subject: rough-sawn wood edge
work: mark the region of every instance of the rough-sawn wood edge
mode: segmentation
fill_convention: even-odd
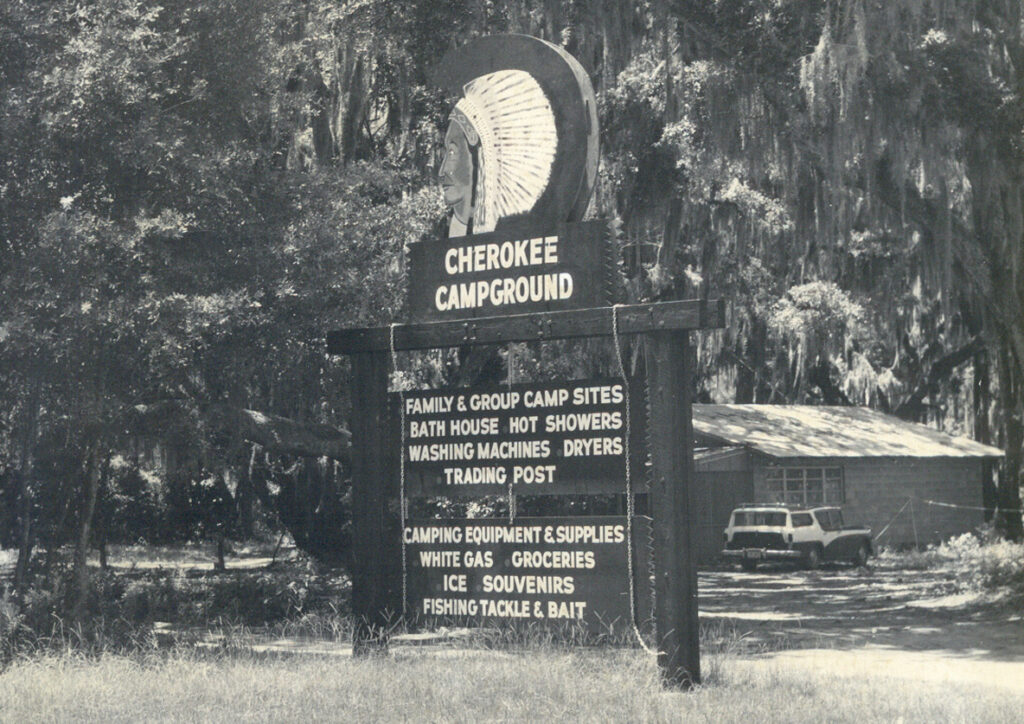
[[[394,325],[394,349],[405,350],[524,341],[602,336],[610,336],[613,332],[613,306],[587,309],[537,313],[447,321]],[[620,334],[636,334],[656,331],[713,329],[725,327],[725,305],[722,299],[686,300],[617,306],[617,328]],[[327,351],[331,354],[349,354],[391,349],[391,327],[373,327],[336,330],[327,334]]]

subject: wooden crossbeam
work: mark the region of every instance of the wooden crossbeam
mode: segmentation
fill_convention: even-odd
[[[602,307],[568,311],[544,312],[467,320],[395,325],[394,348],[404,350],[528,341],[613,335],[613,307]],[[725,326],[724,299],[687,300],[619,306],[616,311],[619,334],[634,334],[661,331],[679,331],[720,328]],[[390,349],[391,343],[391,329],[387,327],[345,329],[329,332],[327,336],[328,352],[332,354],[349,354]]]

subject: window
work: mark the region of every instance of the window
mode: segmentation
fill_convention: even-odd
[[[842,521],[841,514],[836,510],[822,510],[813,512],[823,530],[827,531],[842,530]]]
[[[733,515],[734,526],[759,526],[782,527],[786,526],[786,512],[752,511],[736,511]]]
[[[766,486],[769,499],[775,502],[802,505],[836,504],[844,502],[842,467],[782,467],[768,469],[766,475]]]
[[[810,513],[792,513],[792,525],[795,527],[803,527],[812,525],[812,517]]]

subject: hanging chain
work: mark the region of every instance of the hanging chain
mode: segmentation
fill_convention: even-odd
[[[511,391],[513,383],[515,355],[514,348],[514,344],[510,343],[507,350],[507,358],[506,362],[507,370],[507,378],[506,376],[508,390]],[[516,500],[513,481],[509,478],[508,487],[508,504],[509,526],[513,525],[516,513]]]
[[[612,306],[612,322],[613,340],[619,371],[625,390],[625,408],[626,418],[624,448],[625,462],[625,480],[627,507],[627,567],[629,590],[630,619],[633,631],[642,648],[650,655],[657,655],[647,645],[642,636],[636,621],[635,587],[633,553],[633,531],[634,501],[631,476],[631,452],[630,448],[631,432],[631,400],[629,380],[623,360],[619,337],[618,320],[618,310],[621,305]]]
[[[400,441],[400,490],[399,507],[401,534],[402,614],[404,619],[406,615],[407,599],[407,571],[405,530],[407,514],[405,456],[405,418],[403,389],[398,378],[397,357],[395,343],[395,333],[396,323],[391,323],[390,328],[390,349],[392,373],[392,386],[397,389],[399,400]]]

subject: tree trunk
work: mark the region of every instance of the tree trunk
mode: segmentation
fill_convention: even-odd
[[[98,491],[109,470],[110,454],[106,454],[105,458],[101,464],[98,446],[91,454],[86,477],[85,498],[79,528],[79,533],[76,543],[74,563],[75,603],[73,611],[73,619],[79,622],[83,621],[88,596],[89,578],[87,566],[87,557],[91,525],[95,510]]]
[[[736,385],[734,402],[737,404],[764,403],[770,395],[770,391],[766,391],[763,381],[758,379],[757,370],[765,369],[765,351],[767,347],[767,330],[764,322],[757,318],[754,311],[750,310],[750,327],[747,340],[737,344],[738,352],[736,364]]]
[[[358,148],[358,140],[359,128],[363,119],[364,77],[364,61],[362,57],[358,57],[355,61],[343,101],[344,107],[344,118],[341,128],[340,142],[342,161],[346,165],[351,161],[355,159]]]
[[[992,445],[991,427],[989,421],[989,411],[991,403],[990,374],[987,352],[983,349],[975,353],[973,363],[974,368],[972,398],[973,433],[974,439],[986,445]],[[982,486],[984,514],[986,521],[992,521],[998,502],[998,490],[993,475],[993,461],[986,459],[982,465]]]
[[[96,516],[96,531],[94,535],[99,553],[100,568],[105,571],[108,567],[107,539],[110,515],[109,491],[108,490],[109,474],[103,476],[97,497],[98,512]]]
[[[974,439],[986,445],[992,444],[991,428],[989,418],[989,411],[991,403],[990,373],[987,353],[983,348],[975,352],[973,363],[974,371],[972,406]]]
[[[20,601],[24,592],[33,545],[33,534],[31,522],[32,506],[32,497],[31,480],[34,474],[34,454],[40,408],[41,380],[36,379],[27,407],[27,419],[21,448],[18,497],[20,505],[20,531],[19,550],[14,579],[16,596]]]
[[[44,573],[46,580],[51,580],[51,575],[55,567],[60,549],[64,542],[62,535],[70,512],[77,493],[81,492],[83,488],[81,482],[85,477],[77,479],[70,479],[59,486],[56,495],[57,500],[54,505],[60,512],[50,517],[52,521],[49,535],[43,539],[47,549]],[[87,456],[84,475],[88,475],[88,467],[91,463]]]
[[[216,538],[216,555],[215,570],[221,572],[226,571],[225,550],[225,534],[222,532],[218,532]]]
[[[32,553],[33,543],[31,520],[31,500],[26,482],[22,478],[21,503],[21,537],[19,543],[19,550],[15,573],[15,589],[17,598],[21,600],[27,580],[28,568]]]
[[[255,464],[256,450],[256,445],[252,445],[248,464],[239,473],[236,494],[236,503],[238,510],[239,534],[244,539],[252,539],[255,530],[254,500],[255,496],[252,478],[253,468]]]
[[[1019,373],[1015,366],[1012,350],[1004,348],[1000,355],[999,391],[1001,399],[1005,433],[1004,439],[1005,455],[999,481],[998,505],[1000,513],[996,523],[1008,540],[1017,541],[1022,540],[1022,520],[1021,513],[1020,480],[1022,457],[1024,453],[1024,411],[1022,407]]]

